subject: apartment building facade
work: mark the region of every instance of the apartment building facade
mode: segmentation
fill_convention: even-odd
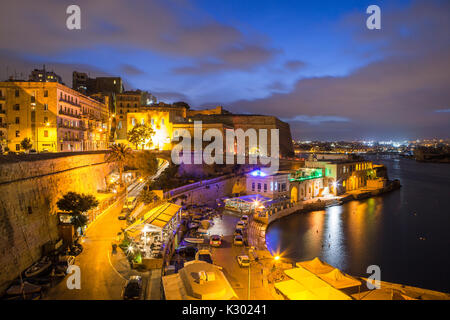
[[[26,137],[31,140],[32,148],[39,152],[57,152],[102,150],[107,149],[109,128],[108,124],[109,112],[106,104],[86,96],[66,86],[56,82],[12,81],[0,82],[0,127],[4,133],[3,150],[7,147],[10,151],[25,151],[20,144]]]

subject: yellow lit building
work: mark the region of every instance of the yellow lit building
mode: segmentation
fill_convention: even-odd
[[[108,121],[108,109],[106,104],[86,96],[57,82],[8,81],[0,83],[0,126],[7,137],[3,142],[3,147],[7,147],[12,151],[24,151],[21,146],[21,142],[26,138],[31,138],[32,149],[40,152],[44,151],[55,152],[103,150],[108,148],[108,134],[109,130]]]
[[[125,119],[120,119],[120,114],[117,125],[117,134],[116,143],[124,143],[129,145],[130,147],[135,148],[133,144],[129,143],[127,133],[137,124],[145,124],[152,128],[155,133],[152,138],[152,142],[151,146],[147,146],[148,149],[171,150],[172,145],[171,142],[173,135],[173,124],[176,122],[182,121],[186,115],[186,111],[185,108],[175,107],[167,105],[163,105],[159,106],[146,107],[140,112],[128,112]]]

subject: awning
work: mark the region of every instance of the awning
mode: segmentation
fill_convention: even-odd
[[[287,280],[281,282],[275,283],[275,288],[281,292],[284,296],[291,300],[318,300],[318,299],[313,293],[309,291],[299,283],[297,281],[293,280]]]
[[[317,257],[313,259],[308,261],[298,262],[297,261],[296,266],[300,266],[315,274],[321,274],[328,273],[336,269],[332,266],[322,261]]]
[[[296,297],[296,300],[303,296],[305,300],[306,299],[335,300],[351,300],[351,297],[343,293],[337,289],[333,287],[328,283],[320,278],[315,274],[299,265],[299,267],[283,271],[293,280],[299,284],[295,288],[293,284],[290,285],[291,289],[297,288],[297,292],[289,292],[290,297]],[[305,289],[309,292],[308,294],[304,293]]]
[[[136,221],[125,230],[132,232],[139,228],[141,225],[148,224],[163,229],[168,223],[177,213],[182,207],[172,203],[166,202],[151,209],[144,214],[142,218]]]
[[[361,282],[357,280],[350,276],[343,273],[338,269],[337,268],[332,271],[328,273],[318,275],[321,279],[325,281],[334,287],[338,289],[348,288],[351,287],[360,286]]]

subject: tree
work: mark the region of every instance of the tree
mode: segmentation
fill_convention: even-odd
[[[147,150],[148,151],[143,151],[136,154],[134,164],[135,168],[139,170],[143,176],[153,176],[156,172],[158,168],[158,161],[155,156],[154,154]]]
[[[31,139],[29,138],[24,138],[20,143],[22,149],[26,150],[27,151],[31,149],[32,147]]]
[[[149,187],[145,187],[145,189],[141,191],[140,195],[139,196],[139,200],[145,203],[146,204],[152,203],[154,201],[158,199],[158,197]]]
[[[62,198],[57,201],[57,207],[61,210],[67,212],[71,215],[72,220],[72,224],[77,228],[75,229],[81,228],[87,224],[88,219],[83,213],[89,210],[98,206],[99,202],[93,195],[89,195],[81,194],[74,192],[67,192]]]
[[[138,147],[138,145],[142,145],[142,151],[144,148],[145,144],[149,145],[150,144],[151,146],[151,140],[150,140],[154,134],[154,133],[153,129],[149,126],[145,124],[136,124],[128,133],[128,141],[136,145],[136,150]]]
[[[108,162],[116,162],[119,168],[120,184],[123,185],[123,174],[125,161],[132,156],[132,149],[125,145],[126,144],[118,143],[120,144],[115,144],[110,147],[109,153],[106,160]]]

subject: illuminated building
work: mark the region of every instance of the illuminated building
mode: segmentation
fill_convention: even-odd
[[[305,167],[310,168],[319,168],[323,170],[324,179],[324,184],[323,188],[328,188],[329,192],[338,195],[345,193],[345,192],[355,190],[367,186],[367,180],[371,177],[371,173],[376,174],[372,171],[373,167],[372,162],[363,160],[333,159],[335,160],[327,160],[305,161]]]
[[[108,109],[104,103],[88,97],[57,82],[12,81],[0,82],[0,108],[4,113],[0,112],[2,120],[2,127],[5,127],[7,136],[5,145],[12,151],[24,151],[20,143],[26,138],[31,138],[32,148],[38,151],[58,152],[65,151],[86,151],[107,149],[108,145],[107,140],[109,130],[108,123]]]
[[[289,196],[289,176],[288,172],[284,172],[280,171],[275,174],[271,175],[267,175],[264,171],[260,170],[254,170],[246,175],[247,194],[258,194],[268,198],[275,199]]]

